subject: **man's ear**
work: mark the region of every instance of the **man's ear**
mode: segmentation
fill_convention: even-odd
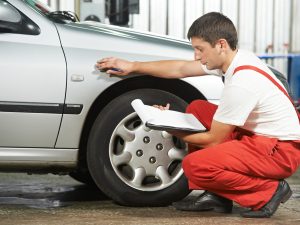
[[[216,44],[216,46],[221,54],[223,52],[228,48],[228,44],[226,40],[224,39],[219,39]]]
[[[220,45],[220,48],[223,49],[227,48],[227,41],[224,39],[219,39],[219,41],[218,41]]]

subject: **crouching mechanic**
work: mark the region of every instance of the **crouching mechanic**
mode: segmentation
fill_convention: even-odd
[[[214,210],[218,212],[232,212],[232,201],[251,209],[240,213],[244,217],[268,217],[272,216],[280,204],[288,200],[292,193],[288,183],[284,179],[292,175],[298,168],[300,161],[300,127],[297,113],[283,85],[263,62],[252,53],[237,48],[237,32],[231,20],[220,13],[213,12],[204,15],[196,20],[189,29],[188,36],[194,49],[195,61],[175,61],[132,62],[115,58],[105,58],[98,61],[96,65],[99,69],[107,69],[107,73],[123,76],[132,73],[146,74],[163,78],[180,78],[192,76],[198,76],[210,74],[224,76],[225,80],[225,86],[218,106],[205,101],[197,100],[191,103],[187,108],[187,113],[192,113],[207,127],[207,132],[191,134],[181,133],[173,133],[190,145],[190,154],[185,157],[182,164],[191,189],[206,190],[203,194],[191,201],[182,201],[172,204],[179,210],[195,211]]]

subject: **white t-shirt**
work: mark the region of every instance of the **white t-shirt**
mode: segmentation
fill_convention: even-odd
[[[245,65],[251,65],[259,68],[266,72],[271,76],[284,88],[282,84],[267,66],[264,62],[262,62],[254,53],[239,49],[231,64],[224,75],[221,70],[208,70],[204,65],[203,68],[208,74],[217,75],[223,75],[225,78],[225,84],[219,106],[214,116],[214,120],[224,123],[235,125],[260,135],[277,138],[280,140],[300,140],[300,127],[298,118],[295,109],[288,98],[281,92],[277,86],[273,84],[270,80],[261,74],[252,70],[242,70],[237,72],[233,75],[235,68]]]

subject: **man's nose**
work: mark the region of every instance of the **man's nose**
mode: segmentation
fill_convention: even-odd
[[[194,53],[194,59],[197,60],[201,60],[201,57],[199,53],[195,52]]]

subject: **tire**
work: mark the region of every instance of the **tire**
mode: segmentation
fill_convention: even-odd
[[[78,169],[80,170],[73,171],[69,173],[69,176],[76,180],[77,181],[81,182],[82,183],[92,187],[96,187],[96,185],[88,170],[86,169],[82,170]]]
[[[185,101],[174,95],[165,91],[150,89],[138,89],[124,94],[111,101],[99,114],[91,130],[88,142],[87,162],[90,173],[98,187],[109,197],[119,204],[129,206],[163,206],[183,198],[190,192],[181,165],[182,158],[187,154],[187,145],[180,140],[164,131],[155,131],[145,127],[131,106],[131,101],[137,98],[141,99],[144,103],[149,105],[158,104],[164,105],[169,102],[172,110],[184,111],[187,105]],[[150,138],[150,143],[146,143]],[[162,151],[159,147],[163,147]]]

